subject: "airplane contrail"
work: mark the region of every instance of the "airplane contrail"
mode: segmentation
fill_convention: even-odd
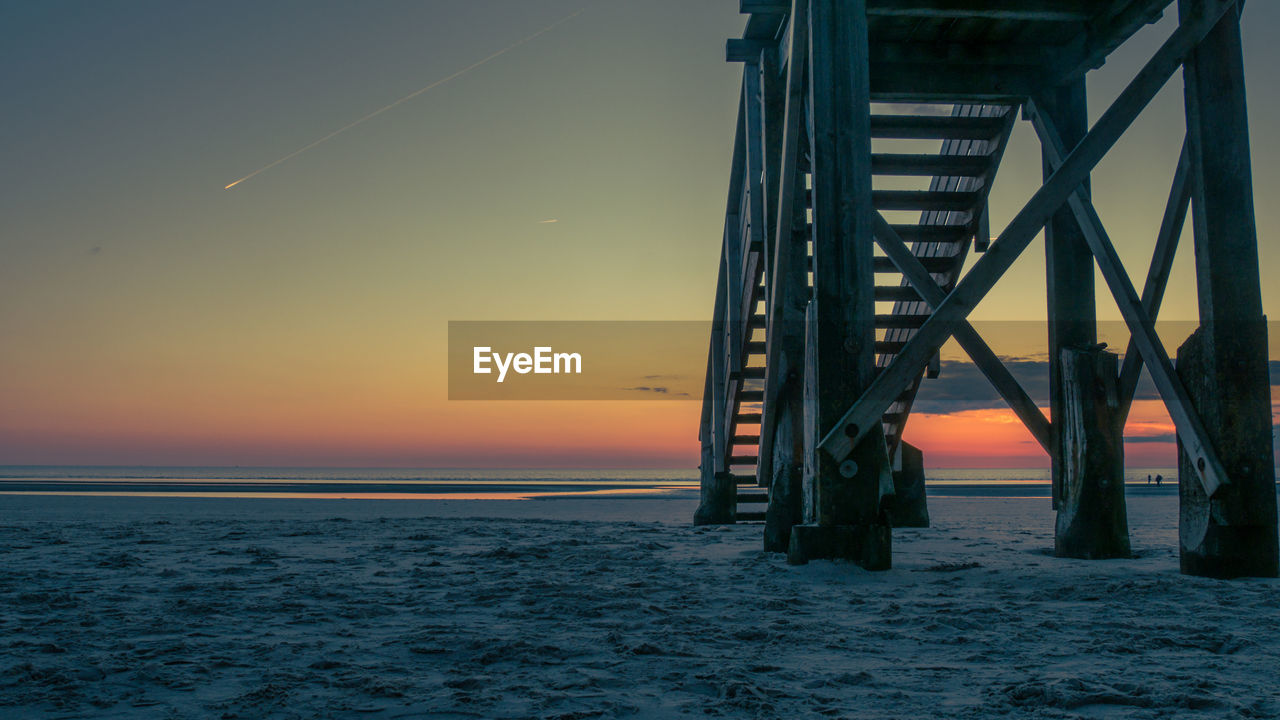
[[[584,6],[576,11],[498,51],[448,76],[438,80],[368,114],[284,156],[225,186],[223,190],[228,190],[321,144],[397,106],[426,92],[449,82],[547,33],[588,9]]]

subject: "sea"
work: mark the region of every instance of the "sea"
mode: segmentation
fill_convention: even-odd
[[[527,500],[579,497],[653,498],[697,496],[699,485],[697,469],[536,469],[532,470],[490,469],[92,466],[0,466],[0,495],[132,496],[137,497],[419,500],[469,499],[492,500]],[[1048,468],[942,468],[925,470],[928,496],[943,497],[1050,497],[1050,480]],[[1130,494],[1177,494],[1177,473],[1175,468],[1133,468],[1125,471],[1126,492]]]

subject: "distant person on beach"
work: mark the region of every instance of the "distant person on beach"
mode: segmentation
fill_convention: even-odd
[[[1152,484],[1152,475],[1148,473],[1147,479],[1147,483],[1148,485]]]
[[[1162,482],[1162,475],[1158,474],[1155,477],[1155,485],[1160,486]]]

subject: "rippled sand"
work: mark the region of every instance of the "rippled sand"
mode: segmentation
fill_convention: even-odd
[[[1218,582],[1177,574],[1175,497],[1130,498],[1135,560],[1093,562],[1052,559],[1052,515],[1044,499],[932,498],[933,529],[896,531],[894,570],[876,574],[828,561],[797,568],[759,550],[760,525],[694,529],[687,524],[695,502],[690,498],[428,503],[0,497],[0,717],[140,718],[472,717],[491,718],[689,717],[1028,718],[1091,717],[1276,717],[1280,710],[1280,582],[1257,580]]]

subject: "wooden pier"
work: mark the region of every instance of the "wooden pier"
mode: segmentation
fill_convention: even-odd
[[[744,65],[703,407],[700,524],[763,521],[765,549],[787,553],[791,562],[844,557],[872,570],[890,567],[892,527],[928,524],[922,454],[903,438],[917,390],[939,372],[938,351],[950,337],[956,340],[1051,458],[1057,554],[1084,559],[1130,555],[1124,500],[1122,429],[1145,365],[1178,429],[1182,571],[1215,577],[1276,576],[1279,565],[1265,317],[1262,313],[1239,24],[1244,0],[739,0],[747,29],[727,44],[727,59]],[[1090,173],[1177,70],[1183,69],[1187,134],[1149,268],[1140,291],[1125,269],[1090,199]],[[1050,417],[1044,415],[966,317],[1043,229],[1046,239]],[[1006,226],[994,235],[986,205],[1012,129],[1019,120],[1031,122],[1043,148],[1044,183]],[[1174,12],[1179,25],[1091,127],[1086,107],[1087,75],[1141,27]],[[1200,327],[1170,360],[1154,327],[1188,211],[1194,232]],[[1121,357],[1097,344],[1094,268],[1099,268],[1133,338]],[[898,189],[892,178],[917,178],[921,189]],[[880,151],[901,140],[912,152]]]

